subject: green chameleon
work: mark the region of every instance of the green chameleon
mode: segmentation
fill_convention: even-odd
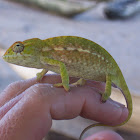
[[[87,39],[81,37],[71,36],[62,36],[58,37],[55,37],[44,40],[36,38],[29,39],[22,42],[20,41],[14,43],[4,54],[3,59],[8,62],[11,63],[23,66],[28,67],[43,69],[42,72],[37,74],[37,81],[40,81],[43,77],[49,70],[61,74],[62,83],[53,84],[56,87],[62,87],[62,85],[67,92],[70,89],[69,84],[69,77],[76,77],[81,78],[76,82],[72,85],[84,85],[85,80],[93,80],[97,81],[106,82],[105,92],[101,94],[101,99],[103,103],[110,97],[111,93],[111,86],[113,85],[119,88],[123,94],[125,98],[127,103],[127,107],[129,111],[128,118],[122,123],[118,125],[113,126],[113,127],[122,125],[126,123],[130,119],[132,112],[132,98],[124,78],[121,71],[119,67],[111,55],[103,48],[94,42]],[[109,126],[101,123],[97,123],[91,125],[84,129],[81,134],[80,139],[85,132],[90,128],[96,126]]]

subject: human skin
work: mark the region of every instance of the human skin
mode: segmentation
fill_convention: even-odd
[[[104,91],[105,84],[91,81],[87,81],[86,85],[81,87],[75,87],[71,86],[71,91],[67,92],[62,88],[56,88],[51,85],[61,81],[60,76],[56,75],[46,75],[40,83],[36,83],[36,79],[34,78],[32,79],[19,81],[11,84],[0,94],[0,139],[5,140],[41,140],[47,133],[51,127],[52,123],[52,119],[60,120],[67,119],[72,119],[80,115],[82,117],[108,124],[112,125],[119,124],[127,118],[128,112],[127,108],[125,106],[110,99],[105,103],[100,102],[101,95],[98,94],[98,90]],[[103,131],[90,136],[84,140],[123,140],[118,134],[112,131]],[[70,82],[74,82],[76,79],[70,77]]]

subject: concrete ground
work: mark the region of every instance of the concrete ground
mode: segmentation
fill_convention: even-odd
[[[0,0],[0,45],[0,57],[3,53],[12,43],[16,41],[20,41],[31,38],[38,38],[45,39],[51,37],[63,35],[72,35],[84,37],[88,39],[92,40],[96,42],[106,49],[114,57],[121,69],[127,82],[130,89],[133,93],[140,95],[140,83],[139,85],[140,77],[140,63],[139,65],[140,57],[140,14],[130,19],[124,20],[110,21],[105,18],[103,14],[103,10],[104,4],[100,4],[97,8],[94,9],[79,15],[71,19],[59,16],[40,10],[37,8],[32,9],[31,7],[27,7],[20,4],[15,3],[3,0]],[[0,67],[1,71],[0,76],[0,91],[6,87],[10,83],[19,79],[26,78],[34,77],[37,70],[10,65],[10,66],[6,63],[0,58]],[[85,127],[82,127],[75,135],[74,132],[69,135],[73,135],[78,138],[80,132]],[[74,123],[79,123],[76,119]],[[57,125],[60,127],[56,122],[53,126]],[[65,131],[65,127],[63,133],[69,133]],[[66,127],[70,127],[69,125]]]

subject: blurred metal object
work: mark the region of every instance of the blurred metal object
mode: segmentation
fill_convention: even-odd
[[[107,3],[107,5],[104,10],[104,12],[107,18],[112,19],[122,19],[130,17],[134,15],[139,12],[140,12],[140,0],[115,0],[115,1]]]
[[[92,8],[96,6],[96,3],[94,2],[77,1],[73,0],[16,0],[14,1],[22,2],[30,4],[36,5],[42,8],[57,14],[63,15],[69,17],[74,16],[81,13],[91,9]]]

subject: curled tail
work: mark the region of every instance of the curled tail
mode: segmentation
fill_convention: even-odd
[[[108,126],[110,125],[106,125],[101,123],[94,123],[96,124],[92,124],[85,128],[80,135],[79,140],[81,140],[82,137],[87,130],[93,127],[100,126]]]
[[[129,112],[128,116],[126,120],[120,124],[112,126],[101,123],[96,123],[89,126],[84,129],[81,134],[79,138],[79,140],[81,140],[82,137],[85,132],[89,129],[96,126],[104,126],[115,127],[123,125],[131,118],[133,106],[132,108],[132,98],[129,90],[123,76],[121,72],[120,71],[119,75],[120,73],[119,80],[118,79],[112,80],[112,81],[122,93],[126,101],[127,107]]]
[[[126,83],[124,78],[120,70],[119,80],[115,83],[116,82],[114,82],[117,86],[118,90],[119,88],[122,93],[125,99],[127,106],[128,111],[129,111],[127,119],[123,122],[120,124],[115,126],[120,126],[125,124],[127,121],[128,123],[128,121],[131,117],[133,108],[132,103],[132,98],[129,90]]]

